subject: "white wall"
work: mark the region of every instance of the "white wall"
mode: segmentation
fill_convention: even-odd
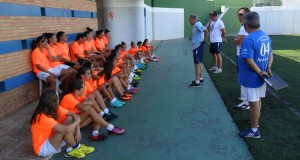
[[[120,44],[121,40],[122,41],[126,42],[129,47],[131,41],[137,42],[138,41],[143,41],[145,37],[144,12],[144,0],[103,0],[104,22],[105,28],[109,29],[111,32],[111,40],[110,47],[114,47],[116,44]],[[114,16],[113,18],[108,18],[107,15],[108,12],[113,12]]]
[[[261,25],[261,29],[265,31],[267,34],[272,35],[291,35],[300,34],[300,21],[296,20],[300,17],[300,6],[298,7],[294,7],[284,6],[282,7],[253,7],[252,6],[251,11],[255,11],[259,13],[260,17]]]
[[[184,38],[184,9],[174,8],[160,8],[154,7],[153,10],[153,39],[156,40],[166,40],[171,39]]]
[[[282,5],[285,6],[300,6],[300,1],[298,0],[282,0]]]
[[[146,38],[147,38],[149,42],[153,40],[153,8],[147,5],[144,5],[144,6],[146,10]]]

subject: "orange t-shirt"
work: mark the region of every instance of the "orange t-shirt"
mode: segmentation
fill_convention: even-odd
[[[96,52],[97,50],[95,46],[95,41],[92,39],[88,40],[86,40],[84,44],[84,49],[88,51],[91,51]]]
[[[65,95],[62,100],[61,99],[60,106],[61,106],[66,109],[76,114],[80,112],[78,108],[76,107],[80,102],[76,99],[72,93],[68,93],[70,94]]]
[[[31,126],[32,138],[32,143],[34,151],[36,155],[39,155],[41,147],[45,142],[52,134],[54,132],[53,129],[59,122],[50,117],[49,117],[43,113],[44,114],[41,114],[37,115],[36,122]],[[58,115],[60,121],[67,113],[69,111],[65,109],[60,106],[58,108]]]
[[[147,47],[147,49],[152,49],[153,48],[152,45],[148,44],[146,45]]]
[[[99,86],[103,85],[106,81],[105,80],[105,76],[103,74],[98,80],[98,86]]]
[[[127,51],[131,54],[134,55],[136,55],[136,51],[140,51],[139,50],[138,48],[131,48]]]
[[[114,75],[121,71],[122,70],[118,67],[115,67],[112,71],[112,75]]]
[[[42,52],[37,48],[35,48],[32,52],[31,56],[33,67],[33,71],[37,74],[42,71],[38,69],[36,65],[40,65],[47,70],[51,69],[51,68],[48,56],[47,51],[44,47]]]
[[[148,49],[144,46],[142,46],[141,50],[145,53],[147,53]]]
[[[85,57],[84,52],[84,45],[80,44],[76,41],[74,41],[71,46],[70,50],[71,54],[74,58],[76,60],[78,60],[78,58],[76,58],[75,54],[76,54],[81,57]]]
[[[120,59],[117,61],[118,65],[122,64],[124,62],[123,59]]]
[[[52,56],[56,57],[57,56],[61,55],[61,53],[59,49],[56,45],[51,46],[53,47],[49,46],[49,51],[51,52]],[[50,67],[54,68],[55,67],[59,66],[63,63],[62,62],[58,61],[51,61],[50,59]],[[49,57],[50,57],[48,50],[47,52]]]
[[[91,78],[88,82],[92,88],[93,90],[94,91],[97,87],[96,81]]]
[[[105,46],[107,46],[109,42],[108,38],[104,36],[102,39]]]
[[[105,45],[102,39],[96,38],[95,41],[95,46],[97,49],[98,51],[98,47],[102,53],[103,52],[104,52]]]
[[[67,43],[65,42],[61,43],[59,42],[58,41],[55,45],[59,48],[63,58],[68,59],[66,60],[71,60],[71,58],[69,56],[69,48]]]
[[[120,54],[120,59],[122,59],[129,53],[126,51],[121,51]]]

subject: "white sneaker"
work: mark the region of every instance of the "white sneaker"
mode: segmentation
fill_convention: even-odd
[[[235,109],[244,109],[249,110],[250,108],[250,106],[246,104],[245,103],[244,101],[239,104],[234,106]]]
[[[210,71],[214,71],[218,70],[218,68],[214,66],[208,70]]]
[[[222,73],[222,69],[218,69],[216,70],[212,73],[219,74],[217,73]]]

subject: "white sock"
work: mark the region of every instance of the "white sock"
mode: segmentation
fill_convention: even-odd
[[[154,62],[158,60],[154,59],[153,59]]]
[[[104,114],[103,110],[102,112],[101,110],[100,115],[103,116]]]
[[[152,53],[151,58],[154,58],[155,56],[155,54],[153,54]]]
[[[103,110],[105,114],[108,114],[109,112],[110,111],[106,108]]]
[[[131,87],[130,83],[127,88],[128,91]]]
[[[133,70],[136,70],[137,68],[136,64],[133,68]]]
[[[130,83],[134,80],[132,78],[128,78],[129,83]]]
[[[144,58],[141,58],[140,61],[142,63],[144,63]]]
[[[112,131],[114,128],[115,127],[111,124],[110,123],[106,129],[110,131]]]
[[[195,80],[196,84],[199,84],[200,82],[200,80]]]
[[[129,76],[129,77],[133,77],[134,75],[135,74],[131,72]]]
[[[68,147],[67,149],[66,147],[66,152],[68,152],[72,151],[73,148],[72,147]]]
[[[253,132],[257,132],[258,128],[251,128]]]
[[[114,103],[116,100],[116,98],[113,98],[111,101],[111,103]]]
[[[99,131],[95,130],[92,132],[93,137],[94,136],[95,136],[99,135]]]
[[[200,77],[200,80],[203,80],[203,77]]]

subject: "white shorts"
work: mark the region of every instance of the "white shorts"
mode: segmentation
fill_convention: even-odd
[[[63,69],[68,69],[69,67],[69,66],[62,64],[62,65],[49,69],[48,71],[52,73],[56,76],[58,77]],[[50,74],[46,72],[39,72],[37,75],[38,78],[44,81],[46,81],[46,79],[49,75],[50,77]]]
[[[246,100],[250,102],[255,102],[259,101],[260,98],[264,98],[266,93],[266,84],[262,85],[261,87],[257,88],[248,88],[241,85],[241,100]]]
[[[44,157],[48,156],[58,153],[62,152],[61,151],[61,147],[65,146],[66,144],[64,140],[61,145],[61,146],[58,150],[53,147],[48,138],[43,144],[41,147],[39,155],[40,156]]]

